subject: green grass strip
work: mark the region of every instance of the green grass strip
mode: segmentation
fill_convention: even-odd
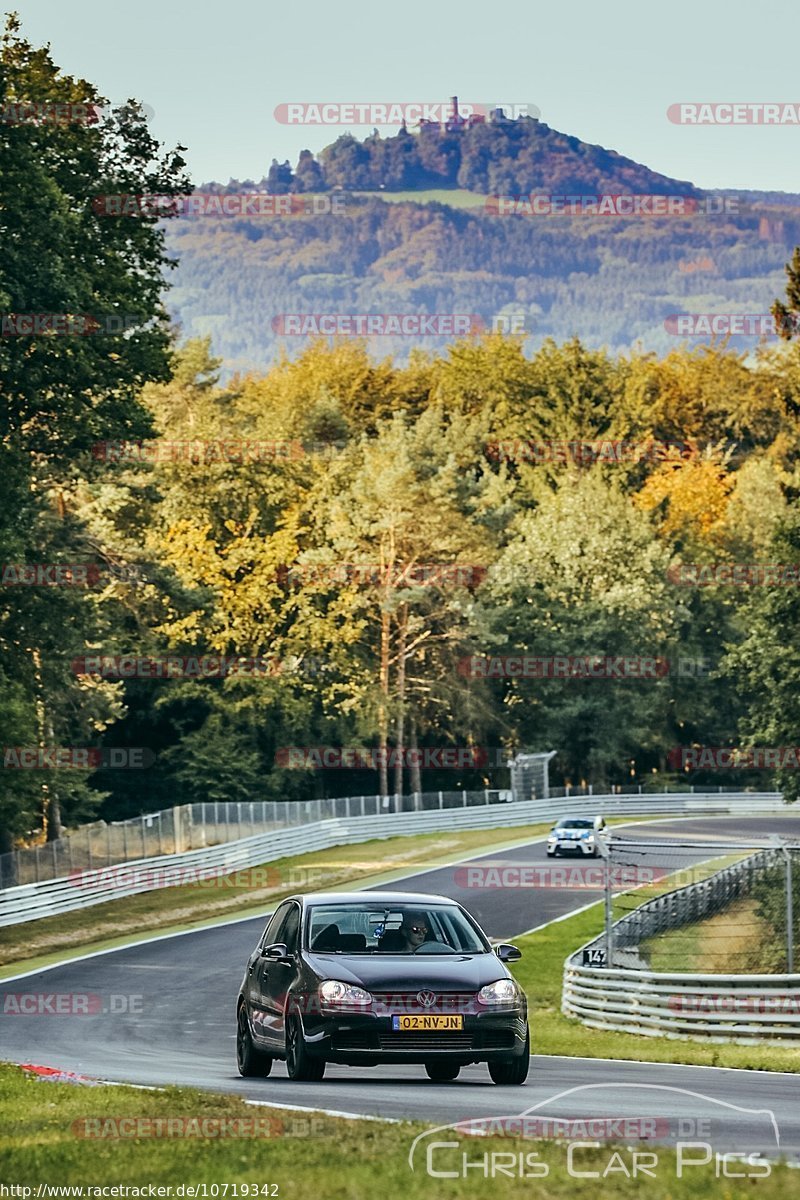
[[[457,1178],[433,1178],[426,1170],[424,1146],[417,1150],[413,1172],[407,1160],[413,1139],[430,1127],[418,1122],[389,1123],[340,1119],[317,1114],[246,1105],[241,1099],[180,1088],[152,1091],[124,1087],[85,1087],[33,1079],[14,1066],[0,1065],[0,1125],[4,1184],[31,1188],[34,1199],[39,1185],[144,1188],[185,1188],[171,1196],[202,1196],[236,1200],[242,1196],[275,1196],[280,1200],[373,1200],[376,1196],[409,1200],[470,1200],[499,1194],[505,1200],[591,1200],[647,1196],[648,1200],[697,1200],[706,1195],[731,1200],[782,1200],[797,1183],[796,1174],[778,1163],[761,1179],[717,1179],[714,1162],[677,1173],[674,1151],[645,1143],[576,1151],[572,1170],[596,1174],[579,1178],[567,1168],[567,1144],[507,1137],[458,1138],[448,1131],[446,1141],[460,1140],[457,1150],[438,1151],[430,1158],[433,1170],[456,1170]],[[631,1178],[632,1149],[655,1154],[654,1177]],[[518,1112],[531,1103],[531,1089],[517,1088],[509,1097],[508,1114]],[[422,1093],[428,1082],[421,1070],[420,1079],[397,1090]],[[292,1103],[303,1104],[303,1084],[286,1089]],[[492,1155],[502,1155],[503,1172],[492,1173]],[[488,1167],[463,1169],[463,1157]],[[330,1104],[337,1106],[337,1088],[330,1086]],[[84,1200],[95,1200],[85,1189]]]

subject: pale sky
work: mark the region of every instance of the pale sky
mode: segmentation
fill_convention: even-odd
[[[277,105],[292,102],[423,102],[445,100],[455,92],[465,100],[534,104],[551,127],[619,152],[665,174],[706,187],[800,191],[800,125],[690,127],[670,123],[665,110],[678,102],[772,102],[800,106],[797,59],[800,7],[795,0],[776,0],[761,9],[744,0],[727,0],[714,4],[642,4],[640,0],[569,0],[501,5],[479,0],[404,6],[324,0],[236,0],[195,0],[187,5],[159,0],[11,0],[34,44],[51,42],[54,59],[66,72],[91,79],[113,104],[133,96],[154,110],[153,131],[166,145],[186,144],[193,181],[262,178],[273,157],[295,163],[300,149],[320,150],[348,127],[312,128],[280,124],[273,115]],[[364,137],[372,128],[355,126],[351,131]]]

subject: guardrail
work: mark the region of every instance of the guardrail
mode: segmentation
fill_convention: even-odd
[[[7,888],[0,892],[0,927],[60,914],[147,891],[218,877],[292,855],[380,838],[446,830],[508,827],[549,822],[564,814],[564,799],[478,804],[448,809],[335,818],[272,831],[207,848],[140,859],[116,866],[75,872],[60,878]],[[692,815],[767,812],[787,812],[779,793],[680,794],[590,796],[570,799],[565,806],[574,814],[602,812],[606,815]]]
[[[729,975],[661,973],[615,968],[584,968],[567,959],[565,967],[562,1011],[592,1027],[653,1036],[690,1037],[713,1042],[758,1042],[764,1037],[795,1041],[800,1038],[800,974],[782,975]]]
[[[462,808],[524,799],[565,800],[569,809],[579,796],[601,801],[610,796],[692,795],[695,787],[656,788],[633,785],[616,786],[594,798],[592,786],[511,793],[510,789],[447,790],[386,796],[376,795],[324,798],[305,801],[209,801],[177,806],[121,821],[89,823],[64,834],[61,838],[0,854],[0,889],[62,878],[84,868],[90,869],[209,847],[268,832],[327,819]],[[700,794],[748,794],[748,789],[718,789],[701,789]]]
[[[646,968],[583,966],[584,953],[605,944],[604,933],[585,944],[567,958],[564,969],[562,1011],[591,1027],[647,1035],[749,1044],[766,1038],[793,1041],[800,1039],[800,974],[722,974],[650,971]],[[779,849],[764,849],[726,867],[702,881],[663,893],[614,923],[612,930],[613,952],[635,946],[648,937],[698,920],[750,891],[756,876],[781,860]]]

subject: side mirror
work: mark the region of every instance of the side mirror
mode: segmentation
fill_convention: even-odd
[[[288,958],[288,949],[285,943],[276,943],[262,948],[262,956],[266,957],[272,960],[278,960]]]
[[[504,963],[513,962],[519,960],[522,956],[522,951],[514,945],[502,943],[495,946],[494,951],[499,960]]]

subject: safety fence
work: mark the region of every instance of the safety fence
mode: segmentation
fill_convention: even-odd
[[[699,921],[718,913],[736,900],[750,894],[754,881],[768,868],[780,861],[780,851],[770,849],[759,851],[714,873],[707,878],[662,894],[636,908],[613,924],[613,943],[615,951],[638,946],[647,938]]]
[[[368,797],[351,801],[351,815],[331,817],[275,828],[220,845],[132,860],[125,864],[78,867],[62,877],[9,887],[0,892],[0,926],[56,915],[134,894],[218,876],[297,854],[380,838],[459,829],[501,828],[546,823],[562,816],[565,810],[576,815],[602,813],[607,816],[659,815],[752,814],[759,812],[787,812],[779,793],[612,795],[546,800],[496,802],[497,793],[480,793],[483,803],[464,803],[460,806],[423,808],[410,812],[369,812]],[[309,802],[328,805],[333,801]],[[362,799],[367,811],[360,812]]]
[[[50,842],[0,855],[0,889],[64,877],[79,870],[88,870],[214,846],[273,831],[311,824],[323,820],[469,807],[511,801],[511,792],[486,789],[479,791],[445,791],[398,796],[373,795],[298,801],[214,801],[178,806],[119,822],[93,822]]]
[[[606,931],[566,958],[561,1011],[591,1027],[655,1036],[690,1037],[715,1042],[756,1042],[766,1038],[793,1041],[800,1038],[800,975],[794,973],[792,902],[792,857],[799,866],[797,845],[761,849],[687,886],[670,889],[638,906],[619,920],[607,923]],[[788,973],[773,974],[652,971],[638,954],[645,940],[717,915],[735,902],[749,896],[757,883],[783,864],[786,874]],[[718,855],[724,847],[706,844],[701,853]],[[638,844],[626,841],[628,853]],[[614,842],[608,862],[614,862]]]
[[[498,789],[436,791],[399,796],[372,795],[297,801],[216,801],[177,806],[117,822],[93,822],[54,840],[0,855],[0,889],[62,878],[80,870],[89,870],[208,847],[323,820],[405,813],[430,812],[486,806],[524,800],[559,801],[556,809],[548,808],[548,815],[558,816],[563,808],[571,810],[577,800],[588,799],[595,803],[605,803],[607,797],[642,796],[667,801],[670,796],[694,796],[694,788],[657,791],[630,786],[594,796],[591,785],[586,787],[550,789],[544,797]],[[696,793],[700,797],[736,795],[767,796],[780,804],[779,794],[710,789]]]

